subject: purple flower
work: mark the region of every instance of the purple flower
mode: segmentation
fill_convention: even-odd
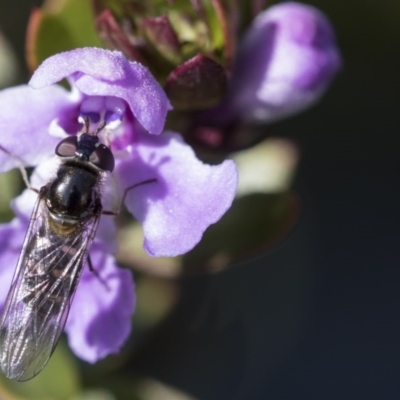
[[[234,112],[239,112],[244,119],[269,123],[305,110],[317,101],[326,90],[333,77],[341,67],[341,58],[337,47],[333,29],[329,21],[322,12],[313,7],[293,2],[289,2],[276,5],[259,14],[245,35],[239,49],[232,79],[232,89],[230,95],[231,106]]]
[[[333,29],[327,18],[316,8],[299,3],[285,2],[269,8],[258,15],[244,35],[235,56],[233,71],[227,94],[222,102],[213,108],[197,112],[185,135],[194,144],[199,144],[213,151],[232,152],[251,147],[271,132],[265,126],[303,111],[315,104],[325,92],[333,78],[340,69],[342,64]]]
[[[114,173],[105,182],[103,188],[103,205],[105,209],[116,209],[126,186],[155,178],[157,182],[136,187],[126,197],[125,206],[143,226],[145,250],[152,256],[174,256],[187,252],[199,242],[204,231],[209,225],[218,221],[230,206],[236,191],[237,173],[234,163],[228,160],[217,166],[209,166],[196,159],[193,152],[176,132],[162,132],[166,114],[170,106],[164,92],[145,67],[137,63],[126,60],[121,53],[92,48],[85,48],[58,54],[46,60],[33,75],[29,86],[24,85],[0,92],[0,144],[23,161],[26,166],[36,166],[30,184],[39,188],[53,177],[59,162],[54,155],[54,149],[62,137],[78,134],[83,118],[89,117],[92,130],[101,123],[107,124],[100,136],[112,149],[116,162]],[[115,250],[115,229],[110,216],[103,216],[90,252],[92,262],[102,280],[85,268],[65,327],[70,345],[78,356],[92,363],[108,354],[118,352],[130,332],[130,320],[134,307],[134,288],[130,273],[117,267],[113,254]],[[21,247],[31,211],[37,195],[28,189],[11,204],[17,216],[9,223],[0,225],[0,277],[2,284],[0,305],[4,304],[5,297]],[[0,172],[15,168],[15,161],[0,150]],[[54,84],[67,77],[71,91]]]

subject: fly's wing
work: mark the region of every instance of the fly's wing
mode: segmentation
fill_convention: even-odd
[[[21,381],[27,380],[38,374],[46,364],[55,348],[66,322],[75,290],[77,286],[87,255],[87,251],[95,235],[100,215],[95,215],[74,225],[60,226],[57,221],[51,220],[43,196],[39,195],[31,220],[10,290],[0,322],[0,365],[5,375],[9,378]]]

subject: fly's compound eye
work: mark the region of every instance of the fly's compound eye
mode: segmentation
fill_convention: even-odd
[[[69,136],[57,144],[55,151],[56,155],[60,156],[61,157],[71,157],[75,156],[75,153],[77,149],[77,143],[78,141],[77,136]]]
[[[113,171],[115,163],[113,154],[109,148],[103,144],[99,144],[95,149],[90,156],[89,161],[101,170],[111,172]]]

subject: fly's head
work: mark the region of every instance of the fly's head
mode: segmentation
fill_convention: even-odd
[[[114,157],[109,147],[99,142],[98,134],[103,128],[105,124],[101,124],[94,132],[90,132],[89,129],[90,122],[88,117],[84,118],[85,131],[79,136],[70,136],[62,140],[57,146],[55,150],[56,155],[64,159],[74,159],[83,163],[87,163],[99,171],[106,172],[112,172],[115,165]]]

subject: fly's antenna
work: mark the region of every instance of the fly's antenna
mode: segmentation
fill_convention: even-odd
[[[103,121],[99,124],[97,128],[94,132],[90,132],[90,122],[91,124],[90,118],[89,116],[85,116],[83,117],[84,129],[83,133],[84,133],[91,136],[98,136],[98,135],[102,129],[106,126],[106,122],[104,121]]]
[[[93,134],[93,135],[97,136],[100,132],[106,125],[106,122],[104,121],[100,123],[96,130]]]

